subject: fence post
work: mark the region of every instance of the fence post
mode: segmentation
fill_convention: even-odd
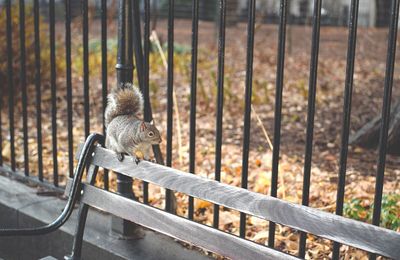
[[[134,68],[133,64],[132,33],[132,0],[120,0],[118,8],[118,46],[116,70],[117,74],[117,81],[118,87],[123,87],[125,83],[133,83],[133,72]],[[129,221],[113,216],[112,221],[111,228],[114,233],[125,238],[137,238],[141,236],[139,226]],[[132,178],[117,173],[117,192],[123,196],[133,199],[136,199],[133,192],[132,185]]]

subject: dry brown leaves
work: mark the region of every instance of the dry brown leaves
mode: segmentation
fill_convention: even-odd
[[[346,32],[344,28],[325,28],[321,29],[321,49],[320,53],[312,168],[311,173],[310,206],[329,212],[335,212],[336,192],[338,175],[345,63]],[[282,132],[278,187],[278,197],[296,203],[301,203],[302,190],[309,65],[310,27],[293,27],[291,31],[293,41],[289,43],[285,69],[285,77],[282,114]],[[227,28],[225,96],[221,182],[241,187],[242,159],[243,108],[246,47],[245,24]],[[199,53],[196,156],[196,175],[214,179],[215,139],[216,61],[216,42],[207,40],[215,36],[212,23],[202,22],[200,26]],[[355,131],[378,113],[380,108],[384,75],[384,31],[360,29],[356,61],[351,131]],[[277,27],[263,25],[257,28],[254,57],[253,104],[269,136],[273,138]],[[351,146],[349,153],[345,195],[345,200],[360,198],[369,203],[373,200],[377,152]],[[182,145],[179,151],[174,125],[173,167],[188,171],[189,153],[190,56],[176,55],[176,72],[174,86],[180,111],[182,135]],[[272,154],[256,119],[252,117],[248,188],[253,191],[265,194],[270,194]],[[156,122],[165,136],[166,122],[166,76],[160,59],[154,54],[151,59],[151,94]],[[58,81],[58,150],[59,172],[66,177],[68,170],[65,82],[61,75]],[[51,123],[50,89],[48,85],[42,85],[44,174],[50,181],[52,177]],[[83,101],[82,77],[74,73],[73,83],[74,133],[74,151],[79,142],[83,141]],[[34,89],[30,84],[29,89],[29,160],[31,174],[37,174],[37,154]],[[102,132],[101,119],[101,85],[99,79],[92,77],[90,86],[91,118],[91,131]],[[275,246],[286,252],[296,254],[298,250],[299,233],[294,230],[277,225]],[[388,155],[384,189],[385,193],[399,193],[400,159]],[[307,259],[329,259],[332,243],[309,234],[307,246]],[[246,238],[265,244],[268,238],[268,222],[248,216]],[[239,213],[220,207],[220,228],[234,234],[239,233]],[[213,219],[213,204],[195,199],[195,220],[211,226]],[[23,168],[21,108],[20,95],[16,107],[16,142],[18,167]],[[177,20],[176,27],[181,29],[176,35],[176,41],[181,44],[190,44],[190,22]],[[160,208],[164,207],[164,189],[149,184],[150,204]],[[7,107],[2,107],[2,133],[5,138],[2,148],[3,157],[9,161]],[[344,259],[365,259],[367,254],[344,245],[341,250]],[[187,195],[177,194],[178,215],[187,216]],[[141,201],[143,189],[140,182],[135,182],[134,191]],[[160,37],[165,40],[166,28],[162,20],[158,26]],[[400,80],[400,74],[395,73],[394,97],[398,97],[400,93],[396,83]],[[110,188],[115,189],[115,176],[110,174]],[[114,85],[115,79],[110,77],[109,86]],[[382,43],[372,45],[370,39]],[[178,162],[179,153],[182,157],[183,163]],[[165,142],[160,149],[165,152]],[[102,185],[100,175],[98,185]]]

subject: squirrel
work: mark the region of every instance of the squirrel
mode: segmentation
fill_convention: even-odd
[[[137,164],[141,159],[149,160],[151,148],[153,144],[158,144],[162,141],[160,133],[154,124],[154,121],[148,122],[139,119],[139,115],[143,108],[143,97],[141,91],[135,86],[130,83],[125,83],[119,88],[117,87],[111,90],[107,97],[108,100],[105,112],[106,142],[106,148],[107,148],[117,153],[117,157],[119,161],[123,161],[125,155],[136,156],[135,160]]]

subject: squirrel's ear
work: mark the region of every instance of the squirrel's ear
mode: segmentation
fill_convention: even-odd
[[[140,125],[140,129],[142,132],[146,130],[147,127],[146,126],[144,120]]]
[[[150,122],[151,125],[154,125],[154,121],[153,118]]]

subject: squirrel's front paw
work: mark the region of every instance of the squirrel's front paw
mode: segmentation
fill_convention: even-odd
[[[117,153],[117,158],[121,163],[124,159],[124,154],[122,153]]]
[[[136,164],[137,166],[141,161],[141,159],[137,157],[132,158],[134,159],[134,161]]]
[[[135,159],[134,160],[137,165],[141,160],[145,159],[144,158],[144,156],[143,152],[142,152],[138,150],[136,150],[134,154],[135,155]]]

